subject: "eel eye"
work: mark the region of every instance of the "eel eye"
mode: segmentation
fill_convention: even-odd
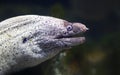
[[[73,30],[73,29],[72,25],[68,25],[67,27],[67,31],[69,31]]]

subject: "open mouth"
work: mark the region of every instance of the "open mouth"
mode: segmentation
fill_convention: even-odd
[[[86,40],[83,33],[79,33],[77,34],[66,36],[64,36],[60,35],[55,38],[56,39],[61,41],[63,41],[61,42],[65,44],[67,48],[81,44],[83,44],[85,41]]]
[[[89,30],[86,26],[80,23],[73,23],[73,31],[74,33],[73,34],[69,33],[67,33],[64,35],[60,35],[55,38],[56,39],[62,42],[65,46],[69,47],[78,45],[84,43],[85,41],[84,33],[88,30]]]
[[[68,36],[64,36],[60,35],[62,36],[57,36],[56,39],[60,39],[67,38],[73,38],[84,37],[84,34],[82,33],[80,34],[72,35]]]
[[[68,36],[60,36],[55,39],[57,39],[63,41],[65,43],[67,44],[65,45],[71,46],[69,47],[81,44],[85,42],[85,38],[83,34],[76,34],[78,35]]]

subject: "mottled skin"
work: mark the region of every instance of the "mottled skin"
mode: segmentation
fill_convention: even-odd
[[[18,71],[22,69],[30,67],[35,66],[46,60],[51,58],[63,50],[63,49],[83,43],[85,40],[85,38],[83,37],[72,37],[75,35],[86,31],[89,28],[86,28],[86,26],[80,23],[71,23],[64,20],[52,17],[35,15],[23,15],[25,16],[20,16],[11,18],[4,21],[0,22],[0,75],[6,75],[12,73],[10,72]]]

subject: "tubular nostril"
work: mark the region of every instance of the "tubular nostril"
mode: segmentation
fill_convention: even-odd
[[[85,32],[89,30],[90,29],[86,27],[81,30],[84,32]]]
[[[86,27],[86,31],[90,30],[90,29]]]

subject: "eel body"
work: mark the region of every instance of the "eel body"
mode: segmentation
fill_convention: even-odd
[[[73,23],[57,18],[47,16],[31,15],[22,15],[24,16],[19,16],[8,19],[1,22],[0,23],[0,75],[8,75],[12,72],[18,71],[23,69],[35,66],[45,61],[46,60],[51,58],[63,50],[67,48],[81,44],[85,41],[85,37],[75,37],[75,35],[85,32],[85,31],[89,29],[84,25],[80,23]]]

